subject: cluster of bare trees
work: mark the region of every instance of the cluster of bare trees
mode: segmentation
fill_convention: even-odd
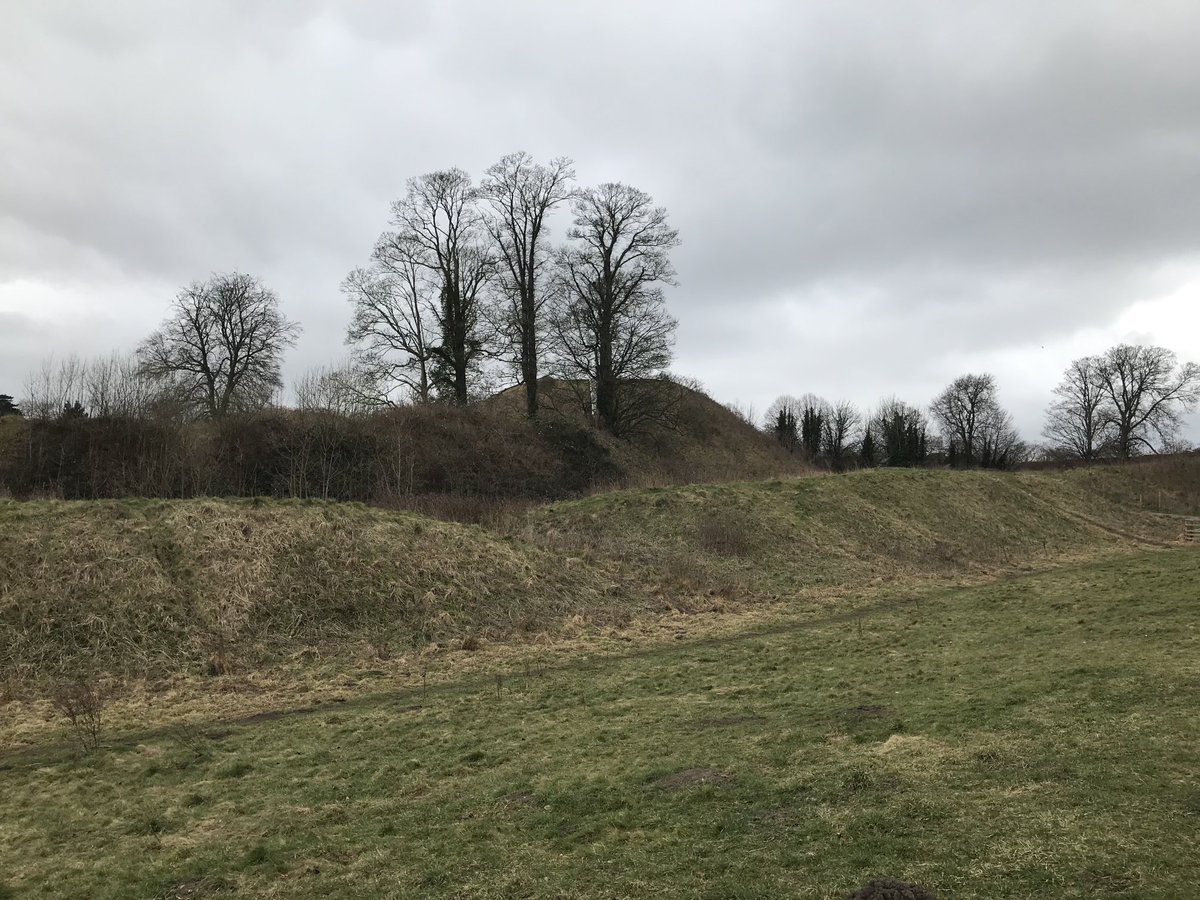
[[[138,418],[150,416],[219,418],[233,412],[262,408],[274,398],[282,385],[280,370],[284,349],[294,343],[299,327],[281,314],[277,296],[253,277],[234,271],[191,284],[177,294],[167,320],[132,353],[117,353],[89,360],[76,356],[47,360],[25,380],[22,412],[30,418]]]
[[[989,374],[967,374],[956,379],[931,402],[927,413],[893,398],[883,401],[874,412],[863,414],[847,402],[831,403],[810,393],[799,398],[781,395],[768,410],[762,426],[790,450],[839,471],[853,465],[913,466],[935,461],[958,467],[1011,468],[1039,453],[1048,458],[1088,460],[1122,458],[1188,449],[1180,437],[1184,416],[1200,405],[1200,365],[1179,363],[1174,353],[1161,347],[1121,344],[1100,355],[1074,360],[1055,390],[1056,399],[1048,411],[1044,434],[1050,443],[1039,449],[1022,442],[1009,412],[1000,404],[995,377]]]
[[[1088,460],[1110,457],[1127,459],[1137,455],[1187,449],[1179,438],[1184,416],[1200,403],[1200,366],[1193,363],[1180,364],[1173,352],[1161,347],[1121,344],[1100,355],[1073,360],[1054,392],[1057,398],[1048,410],[1044,434],[1055,457]]]
[[[20,407],[23,414],[36,419],[92,417],[139,417],[149,414],[161,397],[151,382],[142,372],[137,355],[130,353],[114,353],[107,356],[88,359],[74,355],[57,359],[50,357],[26,377]]]
[[[524,386],[526,411],[532,417],[539,409],[538,380],[545,371],[586,387],[599,425],[617,434],[627,430],[639,420],[646,392],[627,388],[662,373],[669,362],[675,322],[665,311],[663,287],[675,283],[669,252],[678,244],[678,234],[649,195],[626,184],[607,183],[591,188],[572,187],[575,175],[570,159],[560,158],[542,165],[525,153],[515,153],[490,166],[478,186],[462,169],[437,171],[408,180],[406,194],[392,205],[391,228],[378,238],[367,266],[352,270],[342,287],[354,311],[346,339],[354,351],[351,364],[321,375],[326,389],[345,384],[356,403],[445,400],[461,406],[492,386],[493,363],[508,368]],[[551,246],[549,220],[557,208],[568,205],[572,222],[563,245]]]

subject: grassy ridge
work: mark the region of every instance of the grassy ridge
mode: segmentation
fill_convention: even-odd
[[[879,875],[915,880],[954,900],[1191,896],[1200,873],[1200,789],[1195,780],[1200,672],[1194,605],[1200,553],[1182,549],[1143,553],[946,591],[865,618],[717,642],[691,643],[539,673],[506,672],[501,691],[486,678],[421,697],[420,689],[311,715],[171,738],[142,736],[79,761],[51,753],[10,764],[0,796],[0,894],[112,897],[292,897],[833,898]]]
[[[595,559],[624,559],[666,582],[685,580],[696,587],[732,583],[741,592],[759,596],[794,596],[797,592],[863,585],[900,578],[986,574],[1005,569],[1028,569],[1146,543],[1153,545],[1179,537],[1179,523],[1104,498],[1060,475],[877,469],[844,476],[622,492],[554,504],[531,513],[531,530],[551,545]]]
[[[8,503],[0,505],[0,525],[5,535],[0,578],[0,674],[39,675],[89,665],[132,672],[245,665],[311,647],[316,652],[350,641],[371,644],[382,653],[452,636],[518,634],[581,606],[598,611],[605,607],[606,580],[593,570],[582,577],[547,550],[510,541],[477,528],[346,504],[200,500]]]
[[[766,602],[824,599],[909,579],[954,579],[1086,558],[1175,535],[1177,524],[1105,499],[1060,476],[879,470],[834,477],[618,492],[534,510],[509,534],[350,504],[200,500],[0,503],[0,677],[25,679],[89,666],[122,673],[222,671],[232,666],[249,667],[304,651],[335,654],[369,648],[381,655],[423,644],[552,632],[573,616],[604,623],[669,609],[744,608]]]

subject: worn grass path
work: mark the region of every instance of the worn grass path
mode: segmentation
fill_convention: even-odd
[[[81,761],[51,749],[0,772],[0,895],[126,897],[839,897],[871,877],[889,875],[921,881],[946,898],[1189,897],[1200,875],[1200,551],[1176,549],[1141,553],[972,588],[944,590],[858,615],[590,660],[587,664],[506,677],[499,687],[486,675],[442,686],[424,697],[381,696],[308,715],[234,726],[217,741],[190,733],[140,735],[135,722],[120,725],[139,742],[119,742]]]

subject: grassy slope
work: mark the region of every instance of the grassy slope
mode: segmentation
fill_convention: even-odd
[[[592,558],[624,560],[677,585],[691,583],[697,590],[730,584],[738,591],[759,596],[824,595],[843,587],[857,592],[866,585],[910,577],[953,577],[990,574],[1003,569],[1021,570],[1179,537],[1179,523],[1120,505],[1057,475],[876,469],[845,476],[623,492],[555,504],[532,513],[529,533],[547,544]]]
[[[215,501],[0,504],[0,676],[35,676],[89,665],[135,673],[250,667],[311,648],[334,654],[371,647],[383,654],[432,642],[554,632],[575,615],[603,624],[661,610],[736,610],[768,603],[830,602],[911,581],[960,579],[1096,556],[1176,533],[1174,522],[1119,507],[1057,476],[909,471],[870,471],[842,477],[619,492],[534,510],[517,540],[476,528],[352,505]]]
[[[518,634],[580,607],[603,609],[609,584],[599,571],[569,570],[553,553],[501,538],[476,527],[441,522],[406,513],[387,513],[354,504],[205,501],[38,502],[0,504],[0,526],[5,536],[0,571],[0,674],[34,674],[66,670],[91,658],[102,668],[148,671],[253,664],[255,660],[312,648],[318,651],[353,640],[395,650],[448,636]]]
[[[686,642],[649,654],[599,660],[527,677],[515,666],[498,692],[489,678],[355,702],[317,714],[174,739],[142,735],[78,761],[51,751],[9,762],[0,793],[0,895],[117,897],[254,896],[831,898],[883,874],[918,880],[955,900],[1191,896],[1200,873],[1200,787],[1195,780],[1200,674],[1194,603],[1200,553],[1176,548],[935,592],[870,617],[720,642]]]

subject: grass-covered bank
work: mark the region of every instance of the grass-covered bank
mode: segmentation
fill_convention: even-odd
[[[60,750],[0,760],[0,880],[19,896],[538,897],[839,897],[873,876],[894,875],[921,882],[948,898],[1189,897],[1200,874],[1200,784],[1196,783],[1200,685],[1195,605],[1200,553],[1180,549],[1119,556],[970,588],[937,590],[863,618],[718,642],[679,642],[669,649],[530,673],[509,665],[500,683],[480,677],[421,696],[387,695],[312,715],[146,736],[135,721],[112,722],[114,736],[133,735],[81,760]]]
[[[239,500],[0,502],[0,679],[22,683],[89,670],[122,676],[216,675],[311,659],[388,658],[434,644],[451,646],[500,640],[553,640],[566,627],[619,626],[669,613],[738,613],[770,606],[826,606],[899,584],[952,583],[1088,559],[1178,538],[1179,522],[1108,499],[1061,475],[875,469],[843,476],[615,492],[530,510],[512,522],[506,533],[354,504]]]

